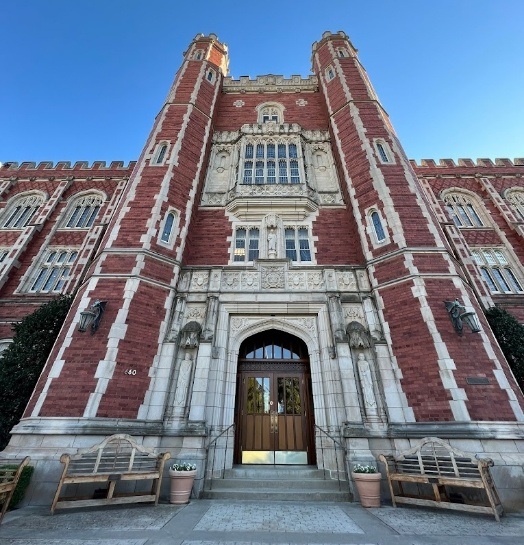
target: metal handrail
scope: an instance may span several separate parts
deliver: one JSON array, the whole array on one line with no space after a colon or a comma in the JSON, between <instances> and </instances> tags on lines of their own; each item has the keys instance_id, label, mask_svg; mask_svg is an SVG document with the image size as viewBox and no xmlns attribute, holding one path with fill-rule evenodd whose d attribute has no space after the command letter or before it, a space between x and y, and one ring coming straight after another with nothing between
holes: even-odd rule
<instances>
[{"instance_id":1,"label":"metal handrail","mask_svg":"<svg viewBox=\"0 0 524 545\"><path fill-rule=\"evenodd\" d=\"M205 470L204 475L207 476L208 467L210 450L213 448L213 455L211 467L211 475L209 479L209 490L213 489L212 488L213 476L216 455L217 443L220 438L226 434L226 443L224 449L224 459L223 466L221 469L221 477L219 478L224 478L226 466L226 455L228 448L229 438L230 436L228 432L235 427L235 424L233 423L216 436L215 438L210 441L206 447L206 457Z\"/></svg>"},{"instance_id":2,"label":"metal handrail","mask_svg":"<svg viewBox=\"0 0 524 545\"><path fill-rule=\"evenodd\" d=\"M339 457L339 452L342 451L343 457L343 462L344 474L346 478L346 481L348 481L348 474L346 466L346 454L347 450L344 444L339 440L332 435L326 430L322 428L316 424L314 424L314 428L320 433L320 449L322 453L322 467L324 478L326 480L326 469L324 461L325 460L324 453L324 448L328 448L324 446L324 442L323 438L327 437L327 438L331 440L333 444L334 450L339 490L342 490L338 457Z\"/></svg>"}]
</instances>

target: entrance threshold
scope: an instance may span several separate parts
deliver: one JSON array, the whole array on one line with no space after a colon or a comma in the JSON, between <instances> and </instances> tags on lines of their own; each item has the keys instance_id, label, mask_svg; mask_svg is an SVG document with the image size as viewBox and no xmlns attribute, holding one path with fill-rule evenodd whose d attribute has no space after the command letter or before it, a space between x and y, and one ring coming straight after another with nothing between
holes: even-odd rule
<instances>
[{"instance_id":1,"label":"entrance threshold","mask_svg":"<svg viewBox=\"0 0 524 545\"><path fill-rule=\"evenodd\" d=\"M307 451L242 451L242 464L273 465L308 465Z\"/></svg>"}]
</instances>

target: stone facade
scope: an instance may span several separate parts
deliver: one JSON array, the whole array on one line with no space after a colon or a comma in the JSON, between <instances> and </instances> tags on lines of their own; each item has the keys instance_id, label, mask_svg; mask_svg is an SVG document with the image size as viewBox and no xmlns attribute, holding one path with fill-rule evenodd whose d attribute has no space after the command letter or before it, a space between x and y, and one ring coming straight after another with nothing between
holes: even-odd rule
<instances>
[{"instance_id":1,"label":"stone facade","mask_svg":"<svg viewBox=\"0 0 524 545\"><path fill-rule=\"evenodd\" d=\"M132 164L4 164L0 170L3 209L0 216L1 334L5 343L12 336L10 325L59 292L79 292L20 424L16 426L6 454L30 454L37 466L30 501L47 504L55 487L61 452L93 444L110 433L125 432L142 438L146 444L199 463L199 491L205 471L210 478L239 460L239 359L244 341L264 332L279 331L301 340L307 348L311 393L310 405L313 453L307 458L336 474L336 455L321 448L320 437L331 437L345 446L345 465L373 461L380 452L403 450L423 436L441 436L460 448L494 458L496 478L505 504L510 508L524 505L522 486L510 484L513 476L523 481L524 399L483 315L483 310L498 303L524 321L524 204L523 159L470 160L410 163L350 41L344 33L326 33L313 46L313 76L271 76L233 80L227 77L228 50L215 36L197 35L189 47L138 161ZM443 301L456 300L479 317L481 332L457 335ZM77 331L80 313L97 300L108 301L100 327L93 336ZM206 446L221 444L212 461L206 458Z\"/></svg>"}]
</instances>

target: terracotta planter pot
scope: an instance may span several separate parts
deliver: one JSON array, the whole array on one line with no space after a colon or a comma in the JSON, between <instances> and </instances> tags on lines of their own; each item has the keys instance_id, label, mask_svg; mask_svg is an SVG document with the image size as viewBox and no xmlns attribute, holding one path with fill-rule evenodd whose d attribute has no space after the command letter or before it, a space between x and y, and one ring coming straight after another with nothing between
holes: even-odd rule
<instances>
[{"instance_id":1,"label":"terracotta planter pot","mask_svg":"<svg viewBox=\"0 0 524 545\"><path fill-rule=\"evenodd\" d=\"M381 493L380 495L381 473L352 473L352 477L356 485L360 500L361 505L364 507L380 507Z\"/></svg>"},{"instance_id":2,"label":"terracotta planter pot","mask_svg":"<svg viewBox=\"0 0 524 545\"><path fill-rule=\"evenodd\" d=\"M197 472L196 470L190 471L177 471L170 468L169 470L170 482L170 503L175 504L184 504L188 503L195 477Z\"/></svg>"}]
</instances>

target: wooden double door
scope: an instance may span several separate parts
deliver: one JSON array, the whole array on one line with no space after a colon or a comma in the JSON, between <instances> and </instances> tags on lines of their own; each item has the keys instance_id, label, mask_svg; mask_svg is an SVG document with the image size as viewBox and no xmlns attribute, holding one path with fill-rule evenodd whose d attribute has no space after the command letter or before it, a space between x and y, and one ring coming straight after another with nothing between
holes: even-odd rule
<instances>
[{"instance_id":1,"label":"wooden double door","mask_svg":"<svg viewBox=\"0 0 524 545\"><path fill-rule=\"evenodd\" d=\"M297 361L297 352L292 352L296 359L283 360L281 355L289 355L280 345L276 349L274 343L269 351L266 344L262 354L273 356L262 358L244 358L239 361L237 400L237 435L236 462L244 464L314 464L314 449L312 443L312 414L309 370L308 361ZM269 342L275 343L274 337Z\"/></svg>"}]
</instances>

